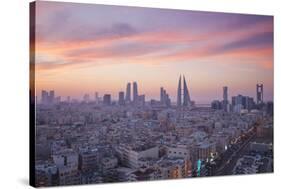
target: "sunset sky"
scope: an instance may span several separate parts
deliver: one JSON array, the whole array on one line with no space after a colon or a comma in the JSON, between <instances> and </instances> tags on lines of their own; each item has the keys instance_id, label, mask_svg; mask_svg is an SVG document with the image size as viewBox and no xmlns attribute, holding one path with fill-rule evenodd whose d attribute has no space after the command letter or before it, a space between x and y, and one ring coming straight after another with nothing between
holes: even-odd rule
<instances>
[{"instance_id":1,"label":"sunset sky","mask_svg":"<svg viewBox=\"0 0 281 189\"><path fill-rule=\"evenodd\" d=\"M116 100L119 91L125 91L127 82L137 81L139 94L146 94L146 101L152 98L159 99L160 87L164 86L174 102L176 98L177 84L180 74L184 74L189 88L191 99L202 104L217 99L222 99L222 86L229 86L229 97L239 94L252 96L256 98L256 83L264 83L264 100L273 100L273 16L248 15L161 9L98 5L36 1L36 29L35 50L36 70L35 79L37 96L41 96L41 90L55 90L57 95L79 98L86 93L93 95L96 90L101 96L106 93L111 93Z\"/></svg>"}]
</instances>

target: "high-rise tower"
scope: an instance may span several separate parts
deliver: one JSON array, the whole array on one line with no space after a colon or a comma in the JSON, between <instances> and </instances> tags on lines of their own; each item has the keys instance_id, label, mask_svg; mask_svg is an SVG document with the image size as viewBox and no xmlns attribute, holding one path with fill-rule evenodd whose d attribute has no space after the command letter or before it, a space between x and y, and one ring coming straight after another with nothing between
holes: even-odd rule
<instances>
[{"instance_id":1,"label":"high-rise tower","mask_svg":"<svg viewBox=\"0 0 281 189\"><path fill-rule=\"evenodd\" d=\"M228 88L229 87L225 86L223 88L223 101L227 102L228 100Z\"/></svg>"},{"instance_id":2,"label":"high-rise tower","mask_svg":"<svg viewBox=\"0 0 281 189\"><path fill-rule=\"evenodd\" d=\"M160 102L163 103L164 101L164 88L162 86L160 89Z\"/></svg>"},{"instance_id":3,"label":"high-rise tower","mask_svg":"<svg viewBox=\"0 0 281 189\"><path fill-rule=\"evenodd\" d=\"M125 97L126 102L130 102L131 100L131 83L127 83L126 92L126 99Z\"/></svg>"},{"instance_id":4,"label":"high-rise tower","mask_svg":"<svg viewBox=\"0 0 281 189\"><path fill-rule=\"evenodd\" d=\"M190 106L191 104L190 96L189 93L186 82L184 75L183 77L184 81L184 85L183 98L183 106Z\"/></svg>"},{"instance_id":5,"label":"high-rise tower","mask_svg":"<svg viewBox=\"0 0 281 189\"><path fill-rule=\"evenodd\" d=\"M125 105L124 92L122 91L119 92L118 104L121 105Z\"/></svg>"},{"instance_id":6,"label":"high-rise tower","mask_svg":"<svg viewBox=\"0 0 281 189\"><path fill-rule=\"evenodd\" d=\"M111 95L109 94L105 94L103 97L103 104L106 105L111 105Z\"/></svg>"},{"instance_id":7,"label":"high-rise tower","mask_svg":"<svg viewBox=\"0 0 281 189\"><path fill-rule=\"evenodd\" d=\"M181 90L181 76L180 74L179 82L178 82L177 97L177 106L181 106L182 102L181 97L182 88Z\"/></svg>"},{"instance_id":8,"label":"high-rise tower","mask_svg":"<svg viewBox=\"0 0 281 189\"><path fill-rule=\"evenodd\" d=\"M137 102L138 98L138 92L137 83L135 82L133 82L133 101L136 102Z\"/></svg>"},{"instance_id":9,"label":"high-rise tower","mask_svg":"<svg viewBox=\"0 0 281 189\"><path fill-rule=\"evenodd\" d=\"M48 92L44 90L42 90L41 95L41 103L43 104L47 104L48 102Z\"/></svg>"},{"instance_id":10,"label":"high-rise tower","mask_svg":"<svg viewBox=\"0 0 281 189\"><path fill-rule=\"evenodd\" d=\"M49 103L52 103L50 104L54 103L55 97L55 91L53 90L52 89L49 93Z\"/></svg>"},{"instance_id":11,"label":"high-rise tower","mask_svg":"<svg viewBox=\"0 0 281 189\"><path fill-rule=\"evenodd\" d=\"M186 81L184 75L183 78L183 95L182 93L181 76L180 76L178 84L177 97L177 106L189 106L191 105L191 101L189 92Z\"/></svg>"},{"instance_id":12,"label":"high-rise tower","mask_svg":"<svg viewBox=\"0 0 281 189\"><path fill-rule=\"evenodd\" d=\"M262 104L263 102L263 84L257 84L256 86L257 100L257 104Z\"/></svg>"},{"instance_id":13,"label":"high-rise tower","mask_svg":"<svg viewBox=\"0 0 281 189\"><path fill-rule=\"evenodd\" d=\"M228 88L229 87L225 86L223 88L223 99L222 104L224 112L225 111L229 111L228 98Z\"/></svg>"},{"instance_id":14,"label":"high-rise tower","mask_svg":"<svg viewBox=\"0 0 281 189\"><path fill-rule=\"evenodd\" d=\"M168 94L164 88L162 86L160 89L160 99L161 105L170 106L171 104L171 100Z\"/></svg>"}]
</instances>

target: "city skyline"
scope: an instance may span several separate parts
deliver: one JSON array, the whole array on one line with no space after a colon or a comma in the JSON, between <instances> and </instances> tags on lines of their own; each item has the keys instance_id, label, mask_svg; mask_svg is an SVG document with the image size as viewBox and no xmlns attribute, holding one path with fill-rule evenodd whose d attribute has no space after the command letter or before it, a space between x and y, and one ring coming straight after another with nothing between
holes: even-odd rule
<instances>
[{"instance_id":1,"label":"city skyline","mask_svg":"<svg viewBox=\"0 0 281 189\"><path fill-rule=\"evenodd\" d=\"M192 99L198 102L209 102L213 99L221 96L221 86L230 86L229 95L244 94L250 96L255 96L255 85L262 82L265 86L264 93L264 101L273 101L273 16L231 14L227 13L205 12L129 7L117 6L113 8L109 6L81 4L75 5L56 2L37 2L38 17L35 22L37 26L35 43L36 69L35 81L37 95L43 89L54 90L61 96L72 96L76 99L86 93L93 93L97 91L102 94L113 94L117 100L119 91L125 91L124 84L130 81L137 81L139 86L139 93L145 94L148 99L159 97L159 87L164 87L170 95L172 102L176 100L177 86L174 84L180 74L186 75L192 95ZM108 15L101 21L97 15ZM129 17L125 15L135 15Z\"/></svg>"},{"instance_id":2,"label":"city skyline","mask_svg":"<svg viewBox=\"0 0 281 189\"><path fill-rule=\"evenodd\" d=\"M66 96L54 95L55 91L51 89L50 94L53 98L58 97L60 101L69 101L70 99L75 100L81 101L85 101L85 96L87 99L87 101L95 101L99 98L101 98L104 96L110 95L111 100L120 103L120 97L120 93L124 93L121 95L124 102L132 102L136 103L136 102L140 96L144 96L145 102L149 102L151 100L157 100L163 103L164 99L169 99L170 103L179 106L188 106L196 104L207 104L211 105L212 101L222 100L222 102L226 104L230 102L229 98L241 95L253 98L257 104L265 102L274 102L270 100L263 99L264 94L263 87L263 83L257 83L256 88L255 95L251 96L244 93L228 93L228 86L222 86L222 94L220 98L218 94L218 96L210 101L206 102L198 101L191 100L189 89L186 83L185 76L181 74L178 81L177 94L175 97L171 97L165 89L161 85L160 92L157 97L147 99L145 93L139 96L138 90L139 90L138 86L138 82L135 81L126 83L126 90L121 90L116 94L106 93L100 94L97 90L93 93L85 93L81 96L77 97ZM41 98L37 99L44 103L44 96L48 95L48 90L45 89L40 92ZM183 87L182 84L182 77L183 79Z\"/></svg>"}]
</instances>

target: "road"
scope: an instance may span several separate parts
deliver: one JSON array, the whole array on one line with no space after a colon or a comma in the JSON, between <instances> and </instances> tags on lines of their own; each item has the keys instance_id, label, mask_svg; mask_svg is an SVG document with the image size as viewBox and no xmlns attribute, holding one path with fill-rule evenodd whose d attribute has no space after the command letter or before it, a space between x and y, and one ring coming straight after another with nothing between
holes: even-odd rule
<instances>
[{"instance_id":1,"label":"road","mask_svg":"<svg viewBox=\"0 0 281 189\"><path fill-rule=\"evenodd\" d=\"M252 134L247 141L244 142L241 147L232 154L228 159L229 160L224 161L222 165L216 170L214 175L216 176L223 175L233 175L232 171L234 167L236 164L237 160L243 156L248 150L249 143L255 139L256 135L254 134Z\"/></svg>"}]
</instances>

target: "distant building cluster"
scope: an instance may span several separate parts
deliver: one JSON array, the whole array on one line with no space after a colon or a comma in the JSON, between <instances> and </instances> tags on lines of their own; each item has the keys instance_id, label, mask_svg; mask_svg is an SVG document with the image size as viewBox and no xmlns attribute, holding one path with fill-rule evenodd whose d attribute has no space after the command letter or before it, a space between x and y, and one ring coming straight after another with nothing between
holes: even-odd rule
<instances>
[{"instance_id":1,"label":"distant building cluster","mask_svg":"<svg viewBox=\"0 0 281 189\"><path fill-rule=\"evenodd\" d=\"M264 109L267 113L273 115L273 104L274 103L270 102L265 103L263 100L263 84L257 84L256 87L256 94L257 94L256 98L256 102L255 102L253 97L245 96L244 96L240 94L231 98L231 102L228 101L228 87L226 86L223 87L223 99L222 101L216 100L212 101L211 106L213 109L218 110L222 110L226 112L229 112L242 113Z\"/></svg>"},{"instance_id":2,"label":"distant building cluster","mask_svg":"<svg viewBox=\"0 0 281 189\"><path fill-rule=\"evenodd\" d=\"M55 96L55 92L56 91L52 90L48 92L44 90L41 93L41 103L46 105L51 104L55 104L60 102L61 98L60 96L56 97Z\"/></svg>"},{"instance_id":3,"label":"distant building cluster","mask_svg":"<svg viewBox=\"0 0 281 189\"><path fill-rule=\"evenodd\" d=\"M48 186L137 181L184 178L225 174L243 174L265 172L272 172L272 163L273 109L273 102L269 105L262 101L262 89L259 95L262 103L254 103L252 98L240 95L233 97L231 103L229 103L227 87L223 87L223 101L214 101L210 107L197 107L191 99L185 78L180 75L177 92L177 102L173 105L169 95L164 86L160 88L159 100L145 101L145 95L139 95L137 82L126 84L126 92L119 91L117 101L112 100L111 94L104 94L101 99L97 92L93 101L89 94L85 94L82 101L73 100L69 97L64 101L56 100L54 91L48 92L42 91L41 103L37 103L36 112L36 186ZM233 160L236 155L241 157L237 162Z\"/></svg>"},{"instance_id":4,"label":"distant building cluster","mask_svg":"<svg viewBox=\"0 0 281 189\"><path fill-rule=\"evenodd\" d=\"M145 102L145 95L139 95L138 93L138 89L137 82L133 82L133 94L131 94L131 83L127 83L126 91L126 95L123 91L120 91L118 94L118 100L117 104L121 106L128 105L128 104L132 104L138 106L144 106ZM111 94L105 94L103 97L103 104L108 106L113 104L111 97Z\"/></svg>"}]
</instances>

